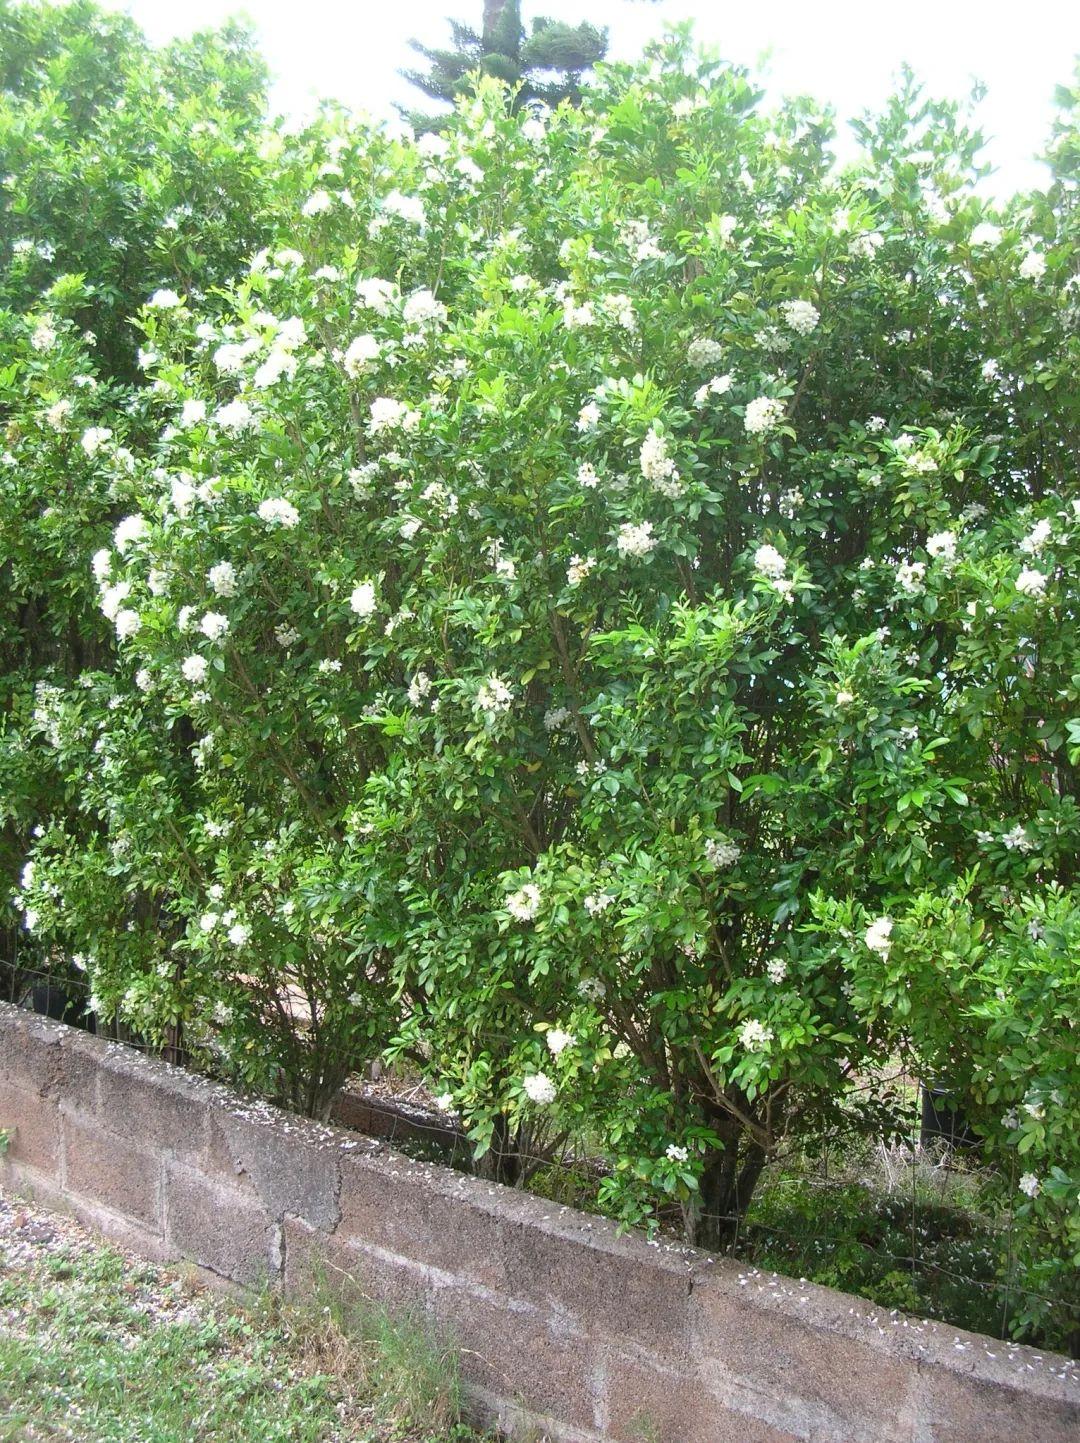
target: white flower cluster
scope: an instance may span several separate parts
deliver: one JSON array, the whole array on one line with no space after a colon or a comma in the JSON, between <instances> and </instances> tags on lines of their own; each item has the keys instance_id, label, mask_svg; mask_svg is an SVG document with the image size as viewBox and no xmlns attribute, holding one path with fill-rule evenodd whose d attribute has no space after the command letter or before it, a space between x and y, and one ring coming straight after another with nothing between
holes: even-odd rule
<instances>
[{"instance_id":1,"label":"white flower cluster","mask_svg":"<svg viewBox=\"0 0 1080 1443\"><path fill-rule=\"evenodd\" d=\"M522 1087L529 1099L534 1103L540 1105L548 1105L555 1101L557 1090L550 1078L542 1071L523 1077Z\"/></svg>"},{"instance_id":2,"label":"white flower cluster","mask_svg":"<svg viewBox=\"0 0 1080 1443\"><path fill-rule=\"evenodd\" d=\"M647 556L656 548L657 540L653 535L651 522L644 522L639 524L625 523L620 525L616 538L616 549L621 558L642 558Z\"/></svg>"},{"instance_id":3,"label":"white flower cluster","mask_svg":"<svg viewBox=\"0 0 1080 1443\"><path fill-rule=\"evenodd\" d=\"M784 404L779 400L765 395L751 400L746 406L744 416L744 428L748 435L765 435L780 424L784 417Z\"/></svg>"},{"instance_id":4,"label":"white flower cluster","mask_svg":"<svg viewBox=\"0 0 1080 1443\"><path fill-rule=\"evenodd\" d=\"M534 920L538 913L541 902L541 893L539 888L536 884L528 883L513 893L507 900L506 906L509 912L516 920L525 922Z\"/></svg>"},{"instance_id":5,"label":"white flower cluster","mask_svg":"<svg viewBox=\"0 0 1080 1443\"><path fill-rule=\"evenodd\" d=\"M690 342L687 352L687 360L693 368L701 370L716 366L722 361L724 354L724 348L720 343L710 337L697 337Z\"/></svg>"},{"instance_id":6,"label":"white flower cluster","mask_svg":"<svg viewBox=\"0 0 1080 1443\"><path fill-rule=\"evenodd\" d=\"M278 526L288 529L295 528L299 523L299 513L293 504L284 498L267 498L259 504L257 513L260 519L269 526Z\"/></svg>"},{"instance_id":7,"label":"white flower cluster","mask_svg":"<svg viewBox=\"0 0 1080 1443\"><path fill-rule=\"evenodd\" d=\"M639 462L643 478L651 484L653 488L670 499L674 499L681 495L683 490L675 463L669 454L667 439L652 427L640 447Z\"/></svg>"},{"instance_id":8,"label":"white flower cluster","mask_svg":"<svg viewBox=\"0 0 1080 1443\"><path fill-rule=\"evenodd\" d=\"M707 839L704 845L704 852L707 863L712 867L718 870L730 868L737 862L741 854L741 848L731 839L722 833L716 837Z\"/></svg>"},{"instance_id":9,"label":"white flower cluster","mask_svg":"<svg viewBox=\"0 0 1080 1443\"><path fill-rule=\"evenodd\" d=\"M732 374L716 375L708 382L703 385L695 392L694 401L695 408L702 409L712 396L721 396L729 392L733 383Z\"/></svg>"},{"instance_id":10,"label":"white flower cluster","mask_svg":"<svg viewBox=\"0 0 1080 1443\"><path fill-rule=\"evenodd\" d=\"M792 331L801 336L810 335L816 328L820 319L820 313L813 304L804 300L794 299L783 302L780 308L785 322Z\"/></svg>"},{"instance_id":11,"label":"white flower cluster","mask_svg":"<svg viewBox=\"0 0 1080 1443\"><path fill-rule=\"evenodd\" d=\"M742 1025L739 1032L739 1043L746 1052L759 1052L767 1050L774 1039L774 1034L772 1029L756 1019L748 1019Z\"/></svg>"},{"instance_id":12,"label":"white flower cluster","mask_svg":"<svg viewBox=\"0 0 1080 1443\"><path fill-rule=\"evenodd\" d=\"M883 958L887 960L891 946L891 935L893 928L893 920L887 916L883 916L872 922L868 927L864 935L864 942L868 949L875 952Z\"/></svg>"},{"instance_id":13,"label":"white flower cluster","mask_svg":"<svg viewBox=\"0 0 1080 1443\"><path fill-rule=\"evenodd\" d=\"M489 715L496 715L508 712L513 704L513 690L493 672L478 688L475 701L479 710Z\"/></svg>"},{"instance_id":14,"label":"white flower cluster","mask_svg":"<svg viewBox=\"0 0 1080 1443\"><path fill-rule=\"evenodd\" d=\"M365 581L354 588L350 596L350 608L360 619L366 619L372 616L377 608L377 603L375 587L371 581Z\"/></svg>"}]
</instances>

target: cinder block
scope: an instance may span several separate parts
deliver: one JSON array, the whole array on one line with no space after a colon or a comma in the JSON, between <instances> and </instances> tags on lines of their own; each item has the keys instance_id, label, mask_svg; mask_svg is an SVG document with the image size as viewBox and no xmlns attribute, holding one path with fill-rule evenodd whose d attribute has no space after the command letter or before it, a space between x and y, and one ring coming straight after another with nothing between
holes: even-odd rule
<instances>
[{"instance_id":1,"label":"cinder block","mask_svg":"<svg viewBox=\"0 0 1080 1443\"><path fill-rule=\"evenodd\" d=\"M819 1443L912 1443L914 1368L913 1360L887 1345L878 1347L876 1330L868 1321L862 1328L863 1337L851 1335L859 1330L828 1325L820 1310L842 1295L782 1278L774 1280L758 1273L740 1287L735 1265L726 1264L697 1279L691 1296L692 1345L701 1383L723 1407L734 1401L742 1411L754 1397L760 1400L758 1416L773 1427Z\"/></svg>"},{"instance_id":2,"label":"cinder block","mask_svg":"<svg viewBox=\"0 0 1080 1443\"><path fill-rule=\"evenodd\" d=\"M512 1292L507 1266L510 1227L497 1207L483 1208L473 1203L474 1188L458 1188L454 1175L441 1168L414 1162L388 1150L371 1156L346 1155L341 1161L341 1219L337 1233L342 1240L381 1248L453 1274L474 1285ZM491 1187L493 1195L504 1190Z\"/></svg>"},{"instance_id":3,"label":"cinder block","mask_svg":"<svg viewBox=\"0 0 1080 1443\"><path fill-rule=\"evenodd\" d=\"M101 1129L94 1117L82 1118L60 1114L63 1155L63 1184L67 1192L129 1216L156 1232L161 1232L160 1191L161 1158L152 1146L145 1148Z\"/></svg>"},{"instance_id":4,"label":"cinder block","mask_svg":"<svg viewBox=\"0 0 1080 1443\"><path fill-rule=\"evenodd\" d=\"M243 1193L206 1179L176 1163L168 1165L165 1177L165 1238L172 1249L218 1275L244 1286L259 1286L276 1277L278 1264L274 1226L263 1210Z\"/></svg>"},{"instance_id":5,"label":"cinder block","mask_svg":"<svg viewBox=\"0 0 1080 1443\"><path fill-rule=\"evenodd\" d=\"M8 1004L0 1004L0 1078L27 1091L55 1097L58 1093L61 1079L61 1042L70 1029Z\"/></svg>"},{"instance_id":6,"label":"cinder block","mask_svg":"<svg viewBox=\"0 0 1080 1443\"><path fill-rule=\"evenodd\" d=\"M749 1413L722 1404L703 1388L692 1372L666 1370L659 1361L652 1362L607 1351L597 1372L603 1387L605 1434L621 1443L711 1443L795 1443L811 1435L773 1428L756 1416L751 1399Z\"/></svg>"},{"instance_id":7,"label":"cinder block","mask_svg":"<svg viewBox=\"0 0 1080 1443\"><path fill-rule=\"evenodd\" d=\"M209 1110L209 1136L208 1153L213 1173L233 1186L251 1192L269 1217L281 1220L287 1215L299 1217L315 1228L333 1230L339 1219L341 1137L330 1129L290 1115L263 1103L236 1098L229 1104L218 1089Z\"/></svg>"},{"instance_id":8,"label":"cinder block","mask_svg":"<svg viewBox=\"0 0 1080 1443\"><path fill-rule=\"evenodd\" d=\"M142 1145L158 1149L163 1153L190 1163L202 1158L209 1146L209 1119L205 1097L201 1095L197 1080L161 1063L118 1049L110 1052L98 1062L94 1112L101 1126L113 1134L137 1138ZM64 1106L68 1106L73 1100L65 1087Z\"/></svg>"},{"instance_id":9,"label":"cinder block","mask_svg":"<svg viewBox=\"0 0 1080 1443\"><path fill-rule=\"evenodd\" d=\"M27 1091L0 1076L0 1129L12 1131L9 1154L12 1161L31 1167L54 1178L58 1177L60 1152L59 1121L55 1102L32 1091Z\"/></svg>"},{"instance_id":10,"label":"cinder block","mask_svg":"<svg viewBox=\"0 0 1080 1443\"><path fill-rule=\"evenodd\" d=\"M917 1391L917 1438L943 1443L1030 1443L1075 1443L1080 1437L1080 1377L1074 1383L1070 1400L1067 1388L1048 1376L1046 1365L1032 1362L1030 1349L1019 1349L1010 1363L1008 1345L995 1342L992 1346L1002 1365L993 1371L1002 1376L991 1379L929 1362L920 1372ZM984 1341L965 1334L967 1345L985 1351ZM1033 1399L1032 1390L1041 1379L1050 1386L1038 1389L1041 1396ZM1010 1372L1014 1374L1013 1387L1006 1381Z\"/></svg>"}]
</instances>

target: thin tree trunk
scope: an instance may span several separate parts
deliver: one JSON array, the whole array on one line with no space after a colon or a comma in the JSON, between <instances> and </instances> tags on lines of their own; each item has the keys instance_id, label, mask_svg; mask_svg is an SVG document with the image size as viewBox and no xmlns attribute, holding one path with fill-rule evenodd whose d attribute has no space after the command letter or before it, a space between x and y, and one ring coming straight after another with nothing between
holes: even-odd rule
<instances>
[{"instance_id":1,"label":"thin tree trunk","mask_svg":"<svg viewBox=\"0 0 1080 1443\"><path fill-rule=\"evenodd\" d=\"M493 47L494 39L499 22L510 0L484 0L483 19L483 37L485 49L490 51Z\"/></svg>"},{"instance_id":2,"label":"thin tree trunk","mask_svg":"<svg viewBox=\"0 0 1080 1443\"><path fill-rule=\"evenodd\" d=\"M687 1240L698 1247L722 1251L733 1242L748 1209L766 1159L765 1151L757 1143L747 1143L742 1149L736 1136L730 1141L725 1149L716 1153L701 1176L698 1193L686 1214Z\"/></svg>"}]
</instances>

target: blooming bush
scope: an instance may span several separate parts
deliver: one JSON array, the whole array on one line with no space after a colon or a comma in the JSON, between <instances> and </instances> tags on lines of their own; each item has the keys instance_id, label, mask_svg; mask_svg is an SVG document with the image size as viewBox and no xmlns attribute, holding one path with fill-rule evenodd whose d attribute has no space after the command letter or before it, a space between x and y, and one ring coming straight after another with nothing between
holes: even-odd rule
<instances>
[{"instance_id":1,"label":"blooming bush","mask_svg":"<svg viewBox=\"0 0 1080 1443\"><path fill-rule=\"evenodd\" d=\"M969 1092L991 1149L1032 1136L1018 1214L1038 1221L1037 1267L1063 1266L1079 1174L1067 985L1075 963L1077 808L1077 302L1074 184L1066 167L1047 193L992 213L976 193L978 136L910 84L881 119L862 124L863 159L835 172L827 120L801 101L766 117L745 72L696 58L679 32L635 68L608 67L579 110L515 116L495 81L461 104L443 132L414 142L335 117L281 144L293 209L286 226L219 303L160 293L142 312L155 434L109 476L127 514L94 562L101 606L117 633L117 672L47 712L70 776L99 758L83 799L97 826L90 846L56 828L41 838L22 897L37 926L80 943L99 1001L147 1031L177 1019L229 1069L322 1111L347 1068L374 1053L413 1058L495 1176L521 1178L567 1134L585 1134L605 1156L604 1206L632 1222L673 1201L697 1242L721 1242L747 1207L763 1164L793 1141L888 1120L874 1081L895 1054ZM123 916L124 893L153 899L153 948L133 966L120 930L102 947L100 908ZM1036 1004L1054 1046L1043 1050L1019 1024ZM1037 1130L1009 1114L1034 1100L1047 1109Z\"/></svg>"},{"instance_id":2,"label":"blooming bush","mask_svg":"<svg viewBox=\"0 0 1080 1443\"><path fill-rule=\"evenodd\" d=\"M0 349L0 781L0 894L5 902L21 870L31 829L61 815L82 786L59 777L34 715L82 675L112 665L111 620L99 614L90 559L123 515L114 478L126 474L131 445L142 445L135 312L152 291L165 298L178 286L207 292L234 273L260 237L262 213L274 203L265 161L261 158L265 71L243 32L235 28L154 51L129 21L82 3L67 5L0 4ZM47 963L43 938L1 925L0 976L13 958L39 968Z\"/></svg>"}]
</instances>

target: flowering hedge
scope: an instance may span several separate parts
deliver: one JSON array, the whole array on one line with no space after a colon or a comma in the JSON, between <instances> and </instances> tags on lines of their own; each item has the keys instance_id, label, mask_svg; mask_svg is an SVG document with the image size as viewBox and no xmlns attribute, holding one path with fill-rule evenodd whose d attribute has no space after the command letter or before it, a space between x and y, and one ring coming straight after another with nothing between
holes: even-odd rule
<instances>
[{"instance_id":1,"label":"flowering hedge","mask_svg":"<svg viewBox=\"0 0 1080 1443\"><path fill-rule=\"evenodd\" d=\"M694 1240L719 1243L746 1208L767 1159L825 1131L890 1125L882 1071L895 1055L966 1096L1030 1243L1032 1296L1021 1326L1079 1248L1076 1056L1080 499L1078 480L1076 110L1063 113L1051 188L993 213L976 191L978 139L953 106L928 104L910 82L882 117L860 123L863 157L841 172L831 166L829 121L802 101L765 116L746 73L697 56L678 32L634 68L607 66L580 108L515 116L492 81L419 142L335 116L281 145L280 236L211 301L162 288L143 310L146 445L82 433L124 511L92 560L102 608L119 640L116 670L39 699L37 729L79 785L93 832L46 828L21 897L29 925L81 953L99 1008L152 1035L179 1024L235 1075L322 1112L348 1069L373 1054L414 1059L496 1176L520 1178L564 1136L585 1134L611 1165L600 1187L607 1208L632 1222L675 1200Z\"/></svg>"}]
</instances>

